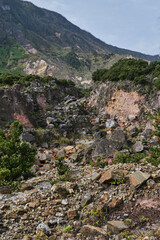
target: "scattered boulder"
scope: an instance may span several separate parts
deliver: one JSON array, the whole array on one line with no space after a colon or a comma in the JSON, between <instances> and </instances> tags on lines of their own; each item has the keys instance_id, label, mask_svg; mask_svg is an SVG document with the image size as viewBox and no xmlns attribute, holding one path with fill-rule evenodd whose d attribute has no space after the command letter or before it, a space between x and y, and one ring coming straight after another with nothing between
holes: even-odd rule
<instances>
[{"instance_id":1,"label":"scattered boulder","mask_svg":"<svg viewBox=\"0 0 160 240\"><path fill-rule=\"evenodd\" d=\"M101 175L101 173L95 172L92 174L91 180L92 178L92 181L95 181L99 179Z\"/></svg>"},{"instance_id":2,"label":"scattered boulder","mask_svg":"<svg viewBox=\"0 0 160 240\"><path fill-rule=\"evenodd\" d=\"M133 174L131 174L129 178L130 178L130 182L133 187L138 188L140 186L149 179L151 175L150 174L139 171L134 172Z\"/></svg>"},{"instance_id":3,"label":"scattered boulder","mask_svg":"<svg viewBox=\"0 0 160 240\"><path fill-rule=\"evenodd\" d=\"M11 194L12 191L11 190L8 186L1 186L0 189L0 194Z\"/></svg>"},{"instance_id":4,"label":"scattered boulder","mask_svg":"<svg viewBox=\"0 0 160 240\"><path fill-rule=\"evenodd\" d=\"M57 152L57 156L60 157L66 156L65 155L65 149L63 148Z\"/></svg>"},{"instance_id":5,"label":"scattered boulder","mask_svg":"<svg viewBox=\"0 0 160 240\"><path fill-rule=\"evenodd\" d=\"M120 142L121 144L125 144L126 142L126 136L123 130L119 129L117 129L113 131L109 137L109 138L107 136L107 139L113 140L112 141Z\"/></svg>"},{"instance_id":6,"label":"scattered boulder","mask_svg":"<svg viewBox=\"0 0 160 240\"><path fill-rule=\"evenodd\" d=\"M53 184L52 191L55 193L57 193L61 195L61 196L65 196L69 194L69 191L68 190L64 185L60 184L55 184L54 186Z\"/></svg>"},{"instance_id":7,"label":"scattered boulder","mask_svg":"<svg viewBox=\"0 0 160 240\"><path fill-rule=\"evenodd\" d=\"M117 234L124 230L128 228L127 224L126 226L125 223L122 221L108 221L107 223L107 227L108 231L109 231L113 234Z\"/></svg>"},{"instance_id":8,"label":"scattered boulder","mask_svg":"<svg viewBox=\"0 0 160 240\"><path fill-rule=\"evenodd\" d=\"M142 152L144 149L143 143L141 141L137 141L133 146L133 151L138 152Z\"/></svg>"},{"instance_id":9,"label":"scattered boulder","mask_svg":"<svg viewBox=\"0 0 160 240\"><path fill-rule=\"evenodd\" d=\"M28 132L25 132L21 134L20 138L22 142L27 141L25 142L34 143L35 141L35 136L32 134Z\"/></svg>"},{"instance_id":10,"label":"scattered boulder","mask_svg":"<svg viewBox=\"0 0 160 240\"><path fill-rule=\"evenodd\" d=\"M106 123L105 121L106 128L115 128L119 125L118 124L115 120L111 119L107 119Z\"/></svg>"},{"instance_id":11,"label":"scattered boulder","mask_svg":"<svg viewBox=\"0 0 160 240\"><path fill-rule=\"evenodd\" d=\"M117 207L124 201L122 199L116 198L115 199L111 201L108 205L109 209L112 209Z\"/></svg>"},{"instance_id":12,"label":"scattered boulder","mask_svg":"<svg viewBox=\"0 0 160 240\"><path fill-rule=\"evenodd\" d=\"M81 201L81 206L83 207L90 203L92 199L92 197L90 193L88 192L85 194L84 195Z\"/></svg>"},{"instance_id":13,"label":"scattered boulder","mask_svg":"<svg viewBox=\"0 0 160 240\"><path fill-rule=\"evenodd\" d=\"M126 172L121 170L115 169L108 169L110 170L106 170L102 175L99 181L101 185L102 184L108 182L112 180L121 180L125 177L126 173Z\"/></svg>"},{"instance_id":14,"label":"scattered boulder","mask_svg":"<svg viewBox=\"0 0 160 240\"><path fill-rule=\"evenodd\" d=\"M100 183L101 184L102 184L108 181L113 179L113 174L111 170L107 170L107 171L103 173L99 181Z\"/></svg>"},{"instance_id":15,"label":"scattered boulder","mask_svg":"<svg viewBox=\"0 0 160 240\"><path fill-rule=\"evenodd\" d=\"M51 234L51 231L49 227L48 228L48 224L47 226L44 222L42 222L37 226L36 230L37 234L39 232L43 232L44 234L49 235Z\"/></svg>"},{"instance_id":16,"label":"scattered boulder","mask_svg":"<svg viewBox=\"0 0 160 240\"><path fill-rule=\"evenodd\" d=\"M76 210L68 210L67 215L69 219L73 219L77 217L78 215Z\"/></svg>"},{"instance_id":17,"label":"scattered boulder","mask_svg":"<svg viewBox=\"0 0 160 240\"><path fill-rule=\"evenodd\" d=\"M116 151L122 149L120 148L124 145L122 144L124 143L112 140L105 139L101 139L96 141L95 142L93 148L92 154L92 158L96 160L98 158L96 157L101 157L106 158L110 156L113 156Z\"/></svg>"},{"instance_id":18,"label":"scattered boulder","mask_svg":"<svg viewBox=\"0 0 160 240\"><path fill-rule=\"evenodd\" d=\"M23 183L21 186L21 191L25 191L28 190L26 191L31 190L35 188L31 185L32 184L27 183Z\"/></svg>"},{"instance_id":19,"label":"scattered boulder","mask_svg":"<svg viewBox=\"0 0 160 240\"><path fill-rule=\"evenodd\" d=\"M85 225L81 228L80 232L83 233L81 234L87 237L88 235L88 237L93 236L93 237L101 235L106 237L105 238L105 239L109 239L108 235L106 230L102 228L96 227L89 225Z\"/></svg>"}]
</instances>

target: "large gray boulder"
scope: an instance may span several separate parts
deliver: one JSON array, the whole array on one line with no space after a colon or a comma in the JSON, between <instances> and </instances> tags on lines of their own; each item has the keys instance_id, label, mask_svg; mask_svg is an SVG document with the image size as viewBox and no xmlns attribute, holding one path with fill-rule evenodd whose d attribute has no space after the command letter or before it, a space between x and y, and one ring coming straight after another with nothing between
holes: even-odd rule
<instances>
[{"instance_id":1,"label":"large gray boulder","mask_svg":"<svg viewBox=\"0 0 160 240\"><path fill-rule=\"evenodd\" d=\"M118 124L115 120L111 119L107 119L105 124L106 126L106 128L115 128L119 125Z\"/></svg>"},{"instance_id":2,"label":"large gray boulder","mask_svg":"<svg viewBox=\"0 0 160 240\"><path fill-rule=\"evenodd\" d=\"M143 143L141 141L137 141L133 146L133 151L138 152L142 152L144 148Z\"/></svg>"},{"instance_id":3,"label":"large gray boulder","mask_svg":"<svg viewBox=\"0 0 160 240\"><path fill-rule=\"evenodd\" d=\"M35 136L32 134L28 132L25 132L21 134L20 138L23 143L25 141L31 143L35 142Z\"/></svg>"},{"instance_id":4,"label":"large gray boulder","mask_svg":"<svg viewBox=\"0 0 160 240\"><path fill-rule=\"evenodd\" d=\"M111 156L113 156L116 151L122 149L120 148L124 145L122 144L124 143L116 141L107 139L101 139L97 141L95 141L94 146L94 148L92 152L92 158L96 160L98 156L99 158L100 156L104 158Z\"/></svg>"}]
</instances>

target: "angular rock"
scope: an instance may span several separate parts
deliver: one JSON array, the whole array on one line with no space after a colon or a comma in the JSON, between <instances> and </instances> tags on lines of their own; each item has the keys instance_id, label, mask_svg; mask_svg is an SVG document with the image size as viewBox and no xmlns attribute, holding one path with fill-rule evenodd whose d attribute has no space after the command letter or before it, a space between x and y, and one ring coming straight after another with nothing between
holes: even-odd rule
<instances>
[{"instance_id":1,"label":"angular rock","mask_svg":"<svg viewBox=\"0 0 160 240\"><path fill-rule=\"evenodd\" d=\"M65 196L69 194L69 190L67 189L66 188L66 187L60 184L55 184L54 186L53 184L52 191L55 193L57 193L63 196Z\"/></svg>"},{"instance_id":2,"label":"angular rock","mask_svg":"<svg viewBox=\"0 0 160 240\"><path fill-rule=\"evenodd\" d=\"M33 201L35 202L30 202L29 205L30 208L34 208L38 206L39 205L39 201L37 200Z\"/></svg>"},{"instance_id":3,"label":"angular rock","mask_svg":"<svg viewBox=\"0 0 160 240\"><path fill-rule=\"evenodd\" d=\"M111 170L106 171L101 177L99 181L101 185L102 184L110 180L112 180L113 176L113 174Z\"/></svg>"},{"instance_id":4,"label":"angular rock","mask_svg":"<svg viewBox=\"0 0 160 240\"><path fill-rule=\"evenodd\" d=\"M81 206L83 207L90 203L92 198L91 194L87 192L83 197L81 201Z\"/></svg>"},{"instance_id":5,"label":"angular rock","mask_svg":"<svg viewBox=\"0 0 160 240\"><path fill-rule=\"evenodd\" d=\"M109 231L114 234L117 234L124 230L128 228L127 224L126 226L125 223L122 221L108 221L107 224L108 231Z\"/></svg>"},{"instance_id":6,"label":"angular rock","mask_svg":"<svg viewBox=\"0 0 160 240\"><path fill-rule=\"evenodd\" d=\"M77 217L78 215L76 210L68 210L67 215L69 219L73 219Z\"/></svg>"},{"instance_id":7,"label":"angular rock","mask_svg":"<svg viewBox=\"0 0 160 240\"><path fill-rule=\"evenodd\" d=\"M21 186L21 191L31 190L35 188L30 184L26 183L23 183Z\"/></svg>"},{"instance_id":8,"label":"angular rock","mask_svg":"<svg viewBox=\"0 0 160 240\"><path fill-rule=\"evenodd\" d=\"M137 141L133 146L133 151L138 152L142 152L144 148L143 143L141 141Z\"/></svg>"},{"instance_id":9,"label":"angular rock","mask_svg":"<svg viewBox=\"0 0 160 240\"><path fill-rule=\"evenodd\" d=\"M89 163L89 162L92 158L92 152L94 148L94 143L93 145L86 149L86 152L85 150L83 161L87 163Z\"/></svg>"},{"instance_id":10,"label":"angular rock","mask_svg":"<svg viewBox=\"0 0 160 240\"><path fill-rule=\"evenodd\" d=\"M137 188L143 184L143 183L149 179L151 175L150 174L139 171L137 171L135 172L129 176L130 179L130 183L133 187Z\"/></svg>"},{"instance_id":11,"label":"angular rock","mask_svg":"<svg viewBox=\"0 0 160 240\"><path fill-rule=\"evenodd\" d=\"M108 201L109 200L109 196L108 192L104 192L104 193L101 197L101 201L104 202Z\"/></svg>"},{"instance_id":12,"label":"angular rock","mask_svg":"<svg viewBox=\"0 0 160 240\"><path fill-rule=\"evenodd\" d=\"M107 119L106 124L105 122L106 128L114 128L118 126L117 122L115 120L111 119Z\"/></svg>"},{"instance_id":13,"label":"angular rock","mask_svg":"<svg viewBox=\"0 0 160 240\"><path fill-rule=\"evenodd\" d=\"M91 177L92 181L95 181L99 179L101 175L102 174L96 172L94 173L93 173Z\"/></svg>"},{"instance_id":14,"label":"angular rock","mask_svg":"<svg viewBox=\"0 0 160 240\"><path fill-rule=\"evenodd\" d=\"M96 160L98 158L96 157L101 157L105 158L113 156L116 151L121 149L121 148L123 145L123 143L119 141L110 140L108 139L103 139L102 137L102 139L95 141L93 146L92 149L92 158Z\"/></svg>"},{"instance_id":15,"label":"angular rock","mask_svg":"<svg viewBox=\"0 0 160 240\"><path fill-rule=\"evenodd\" d=\"M38 155L38 157L41 162L45 162L47 158L46 154L44 153L38 152L37 157Z\"/></svg>"},{"instance_id":16,"label":"angular rock","mask_svg":"<svg viewBox=\"0 0 160 240\"><path fill-rule=\"evenodd\" d=\"M57 156L60 157L66 156L65 155L65 149L63 147L61 150L57 152Z\"/></svg>"},{"instance_id":17,"label":"angular rock","mask_svg":"<svg viewBox=\"0 0 160 240\"><path fill-rule=\"evenodd\" d=\"M46 165L43 165L42 169L46 171L52 170L53 168L53 166L49 164L44 164Z\"/></svg>"},{"instance_id":18,"label":"angular rock","mask_svg":"<svg viewBox=\"0 0 160 240\"><path fill-rule=\"evenodd\" d=\"M51 234L51 231L49 227L48 228L48 224L47 226L44 222L42 222L37 226L36 230L37 234L39 232L43 232L44 234L49 235Z\"/></svg>"},{"instance_id":19,"label":"angular rock","mask_svg":"<svg viewBox=\"0 0 160 240\"><path fill-rule=\"evenodd\" d=\"M101 185L102 184L106 182L108 182L112 180L120 179L120 180L124 178L126 174L125 171L123 171L116 169L118 170L114 169L110 169L106 171L102 174L102 175L99 181Z\"/></svg>"},{"instance_id":20,"label":"angular rock","mask_svg":"<svg viewBox=\"0 0 160 240\"><path fill-rule=\"evenodd\" d=\"M81 228L80 233L81 231L82 235L91 237L89 236L91 236L95 237L93 236L98 236L100 235L105 236L105 239L109 239L107 232L102 228L96 227L89 225L85 225Z\"/></svg>"},{"instance_id":21,"label":"angular rock","mask_svg":"<svg viewBox=\"0 0 160 240\"><path fill-rule=\"evenodd\" d=\"M126 140L126 136L124 132L122 131L124 130L118 129L117 129L113 131L109 139L113 141L119 142L123 144L125 144Z\"/></svg>"},{"instance_id":22,"label":"angular rock","mask_svg":"<svg viewBox=\"0 0 160 240\"><path fill-rule=\"evenodd\" d=\"M110 209L118 207L122 202L122 199L116 198L115 199L111 201L108 205L108 206Z\"/></svg>"},{"instance_id":23,"label":"angular rock","mask_svg":"<svg viewBox=\"0 0 160 240\"><path fill-rule=\"evenodd\" d=\"M28 132L24 132L26 133L22 133L20 137L21 141L25 141L31 143L35 142L35 136Z\"/></svg>"},{"instance_id":24,"label":"angular rock","mask_svg":"<svg viewBox=\"0 0 160 240\"><path fill-rule=\"evenodd\" d=\"M72 154L70 157L71 161L73 162L77 162L79 158L78 154Z\"/></svg>"},{"instance_id":25,"label":"angular rock","mask_svg":"<svg viewBox=\"0 0 160 240\"><path fill-rule=\"evenodd\" d=\"M6 186L1 186L0 189L0 194L11 194L11 192L12 192L10 188Z\"/></svg>"}]
</instances>

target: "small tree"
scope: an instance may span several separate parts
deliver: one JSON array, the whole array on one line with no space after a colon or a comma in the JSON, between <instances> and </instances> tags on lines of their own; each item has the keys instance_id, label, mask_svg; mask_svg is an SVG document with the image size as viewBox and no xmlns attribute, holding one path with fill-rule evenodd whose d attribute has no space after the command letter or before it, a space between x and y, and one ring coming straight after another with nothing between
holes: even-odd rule
<instances>
[{"instance_id":1,"label":"small tree","mask_svg":"<svg viewBox=\"0 0 160 240\"><path fill-rule=\"evenodd\" d=\"M27 143L25 142L21 143L20 140L20 134L22 133L23 129L23 125L17 121L15 121L10 125L10 129L7 131L0 130L0 185L2 185L6 182L9 181L13 181L22 176L26 179L30 172L29 169L33 164L35 160L36 149L32 147Z\"/></svg>"},{"instance_id":2,"label":"small tree","mask_svg":"<svg viewBox=\"0 0 160 240\"><path fill-rule=\"evenodd\" d=\"M152 133L153 135L157 137L158 142L158 146L157 147L151 146L149 144L149 148L150 156L148 159L148 162L152 163L154 165L158 166L160 163L160 112L157 112L157 114L153 116L152 114L151 117L151 118L155 120L155 121L154 125L155 129Z\"/></svg>"}]
</instances>

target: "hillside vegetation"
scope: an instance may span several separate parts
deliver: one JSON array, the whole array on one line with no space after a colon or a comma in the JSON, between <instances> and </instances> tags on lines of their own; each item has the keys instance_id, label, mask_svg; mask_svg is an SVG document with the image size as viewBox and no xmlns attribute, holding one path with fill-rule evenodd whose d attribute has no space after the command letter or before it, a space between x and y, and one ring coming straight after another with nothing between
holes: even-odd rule
<instances>
[{"instance_id":1,"label":"hillside vegetation","mask_svg":"<svg viewBox=\"0 0 160 240\"><path fill-rule=\"evenodd\" d=\"M59 79L49 76L41 77L37 75L24 75L18 74L4 73L0 73L0 86L11 86L17 83L21 83L28 84L32 82L37 81L37 80L44 84L46 83L50 83L50 81L54 81L56 84L66 86L72 86L76 85L70 80L63 79Z\"/></svg>"},{"instance_id":2,"label":"hillside vegetation","mask_svg":"<svg viewBox=\"0 0 160 240\"><path fill-rule=\"evenodd\" d=\"M0 0L0 71L3 72L17 73L15 74L24 73L44 76L47 75L51 75L58 78L64 78L71 79L78 83L84 80L91 80L91 73L99 68L107 68L120 59L129 56L140 58L150 61L160 60L159 55L153 56L118 48L107 44L85 31L74 25L61 15L55 12L39 8L29 2L17 0Z\"/></svg>"},{"instance_id":3,"label":"hillside vegetation","mask_svg":"<svg viewBox=\"0 0 160 240\"><path fill-rule=\"evenodd\" d=\"M160 62L156 61L149 63L146 61L139 59L123 59L114 64L110 69L99 69L92 74L92 78L94 82L101 81L103 82L108 81L114 81L116 82L120 80L125 81L125 80L129 80L136 84L149 85L155 86L156 88L160 89Z\"/></svg>"}]
</instances>

